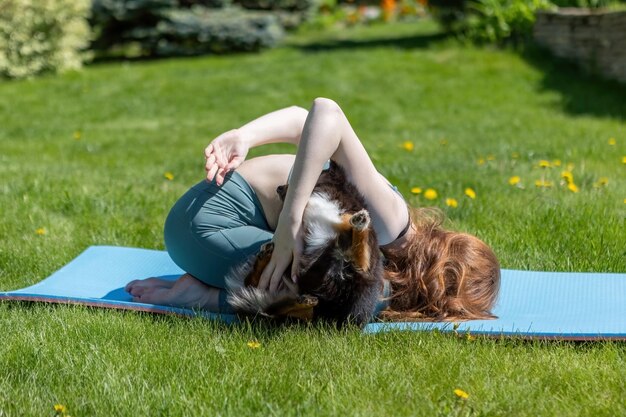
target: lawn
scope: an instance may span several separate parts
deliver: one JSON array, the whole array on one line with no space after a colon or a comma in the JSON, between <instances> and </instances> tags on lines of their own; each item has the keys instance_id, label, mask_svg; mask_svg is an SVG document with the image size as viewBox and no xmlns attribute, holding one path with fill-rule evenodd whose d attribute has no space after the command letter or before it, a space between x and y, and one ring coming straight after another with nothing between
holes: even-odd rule
<instances>
[{"instance_id":1,"label":"lawn","mask_svg":"<svg viewBox=\"0 0 626 417\"><path fill-rule=\"evenodd\" d=\"M163 249L162 224L173 202L204 175L203 149L213 137L269 111L294 104L307 107L316 96L331 97L340 104L377 165L414 205L439 205L449 216L448 226L474 233L493 246L504 268L558 271L626 272L624 220L626 216L626 87L581 73L534 50L523 53L462 45L441 35L430 21L292 36L284 46L262 53L124 63L98 63L78 72L26 81L0 82L0 284L3 291L37 283L91 245L115 245ZM53 416L55 403L65 405L70 416L239 415L424 415L609 416L626 414L626 344L605 342L585 343L468 339L434 333L397 332L363 336L356 328L338 331L322 326L267 327L254 324L230 327L201 319L187 319L68 306L0 302L0 416ZM255 149L253 155L295 151L288 144ZM415 187L436 189L439 197L432 201L410 191ZM570 170L578 192L571 191L561 172ZM453 394L458 387L470 395L466 401ZM446 207L446 198L456 198L458 207ZM463 195L467 187L475 190L475 200ZM249 341L259 341L259 348L248 347Z\"/></svg>"}]
</instances>

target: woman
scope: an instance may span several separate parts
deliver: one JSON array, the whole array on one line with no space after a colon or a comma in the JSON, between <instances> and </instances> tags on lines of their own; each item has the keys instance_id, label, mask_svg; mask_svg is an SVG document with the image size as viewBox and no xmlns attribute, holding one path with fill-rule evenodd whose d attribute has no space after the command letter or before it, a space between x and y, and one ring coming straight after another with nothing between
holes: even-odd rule
<instances>
[{"instance_id":1,"label":"woman","mask_svg":"<svg viewBox=\"0 0 626 417\"><path fill-rule=\"evenodd\" d=\"M165 243L170 256L186 273L174 282L152 278L132 281L126 287L134 301L227 312L224 277L228 269L257 251L263 243L273 240L275 246L271 260L261 275L260 287L274 290L283 285L282 278L290 264L296 265L302 251L302 215L313 188L327 160L331 159L344 168L349 179L363 195L386 262L385 274L391 288L387 308L380 313L380 318L394 320L418 319L445 320L481 319L494 317L490 313L499 289L500 275L498 262L491 248L472 235L442 230L440 219L429 210L410 208L394 187L378 172L338 104L328 98L315 98L310 111L294 106L264 115L239 128L224 133L215 138L205 150L207 178L187 192L172 208L165 225ZM244 160L250 147L275 142L289 142L298 146L296 155L272 155ZM284 205L276 195L276 186L290 182ZM291 278L297 282L296 270L292 267Z\"/></svg>"}]
</instances>

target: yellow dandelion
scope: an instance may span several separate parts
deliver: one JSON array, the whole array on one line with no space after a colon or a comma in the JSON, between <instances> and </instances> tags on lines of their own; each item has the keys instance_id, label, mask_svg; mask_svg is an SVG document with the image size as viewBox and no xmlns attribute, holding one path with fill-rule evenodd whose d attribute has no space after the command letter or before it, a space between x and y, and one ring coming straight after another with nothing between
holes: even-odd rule
<instances>
[{"instance_id":1,"label":"yellow dandelion","mask_svg":"<svg viewBox=\"0 0 626 417\"><path fill-rule=\"evenodd\" d=\"M403 141L402 147L407 151L413 151L414 147L414 146L413 142L409 141L405 141L404 143Z\"/></svg>"},{"instance_id":2,"label":"yellow dandelion","mask_svg":"<svg viewBox=\"0 0 626 417\"><path fill-rule=\"evenodd\" d=\"M467 333L466 338L468 341L472 341L475 340L475 337L473 336L469 333Z\"/></svg>"},{"instance_id":3,"label":"yellow dandelion","mask_svg":"<svg viewBox=\"0 0 626 417\"><path fill-rule=\"evenodd\" d=\"M437 194L436 190L432 189L433 188L428 188L424 193L424 197L429 200L433 200L437 198L438 194Z\"/></svg>"},{"instance_id":4,"label":"yellow dandelion","mask_svg":"<svg viewBox=\"0 0 626 417\"><path fill-rule=\"evenodd\" d=\"M168 171L169 172L165 172L164 175L165 178L170 181L174 179L174 177L173 173L172 173Z\"/></svg>"},{"instance_id":5,"label":"yellow dandelion","mask_svg":"<svg viewBox=\"0 0 626 417\"><path fill-rule=\"evenodd\" d=\"M471 188L470 189L469 187L464 190L465 195L471 199L475 199L476 195L475 191Z\"/></svg>"},{"instance_id":6,"label":"yellow dandelion","mask_svg":"<svg viewBox=\"0 0 626 417\"><path fill-rule=\"evenodd\" d=\"M413 194L417 194L415 195L422 193L422 189L419 187L415 187L411 188L411 190L412 195Z\"/></svg>"},{"instance_id":7,"label":"yellow dandelion","mask_svg":"<svg viewBox=\"0 0 626 417\"><path fill-rule=\"evenodd\" d=\"M440 145L443 146L447 146L448 144L447 138L446 140L445 138L440 140Z\"/></svg>"},{"instance_id":8,"label":"yellow dandelion","mask_svg":"<svg viewBox=\"0 0 626 417\"><path fill-rule=\"evenodd\" d=\"M454 394L458 397L464 400L466 400L469 398L469 394L466 392L458 388L454 390Z\"/></svg>"},{"instance_id":9,"label":"yellow dandelion","mask_svg":"<svg viewBox=\"0 0 626 417\"><path fill-rule=\"evenodd\" d=\"M538 166L542 168L546 168L551 167L550 161L544 160L540 160L538 164Z\"/></svg>"},{"instance_id":10,"label":"yellow dandelion","mask_svg":"<svg viewBox=\"0 0 626 417\"><path fill-rule=\"evenodd\" d=\"M552 161L552 165L556 167L560 167L562 163L561 161L562 160L556 159Z\"/></svg>"},{"instance_id":11,"label":"yellow dandelion","mask_svg":"<svg viewBox=\"0 0 626 417\"><path fill-rule=\"evenodd\" d=\"M622 159L622 163L625 164L626 164L626 156L623 156Z\"/></svg>"},{"instance_id":12,"label":"yellow dandelion","mask_svg":"<svg viewBox=\"0 0 626 417\"><path fill-rule=\"evenodd\" d=\"M626 204L626 197L624 200L624 204Z\"/></svg>"},{"instance_id":13,"label":"yellow dandelion","mask_svg":"<svg viewBox=\"0 0 626 417\"><path fill-rule=\"evenodd\" d=\"M518 159L520 156L521 155L517 152L512 152L511 157L514 159Z\"/></svg>"},{"instance_id":14,"label":"yellow dandelion","mask_svg":"<svg viewBox=\"0 0 626 417\"><path fill-rule=\"evenodd\" d=\"M255 349L260 348L261 344L259 342L255 341L251 341L246 343L249 348Z\"/></svg>"},{"instance_id":15,"label":"yellow dandelion","mask_svg":"<svg viewBox=\"0 0 626 417\"><path fill-rule=\"evenodd\" d=\"M610 139L609 137L608 144L612 146L616 145L616 139L613 137L611 137Z\"/></svg>"},{"instance_id":16,"label":"yellow dandelion","mask_svg":"<svg viewBox=\"0 0 626 417\"><path fill-rule=\"evenodd\" d=\"M579 188L573 182L569 182L567 187L568 189L569 190L575 193L577 193L579 192Z\"/></svg>"},{"instance_id":17,"label":"yellow dandelion","mask_svg":"<svg viewBox=\"0 0 626 417\"><path fill-rule=\"evenodd\" d=\"M518 176L513 176L509 178L508 183L511 185L517 185L519 182L520 184L521 178Z\"/></svg>"},{"instance_id":18,"label":"yellow dandelion","mask_svg":"<svg viewBox=\"0 0 626 417\"><path fill-rule=\"evenodd\" d=\"M477 164L479 165L483 165L485 163L485 159L481 157L477 160Z\"/></svg>"},{"instance_id":19,"label":"yellow dandelion","mask_svg":"<svg viewBox=\"0 0 626 417\"><path fill-rule=\"evenodd\" d=\"M491 161L495 160L495 156L493 154L489 154L490 155L487 155L486 159L488 160L486 161Z\"/></svg>"},{"instance_id":20,"label":"yellow dandelion","mask_svg":"<svg viewBox=\"0 0 626 417\"><path fill-rule=\"evenodd\" d=\"M35 233L38 235L43 235L47 234L47 230L46 229L42 227L43 228L39 228L35 230Z\"/></svg>"},{"instance_id":21,"label":"yellow dandelion","mask_svg":"<svg viewBox=\"0 0 626 417\"><path fill-rule=\"evenodd\" d=\"M446 205L450 207L455 208L458 206L458 203L456 199L452 198L447 198L445 201Z\"/></svg>"},{"instance_id":22,"label":"yellow dandelion","mask_svg":"<svg viewBox=\"0 0 626 417\"><path fill-rule=\"evenodd\" d=\"M567 183L569 184L573 183L573 176L571 172L569 171L564 171L561 173L561 177L566 180Z\"/></svg>"},{"instance_id":23,"label":"yellow dandelion","mask_svg":"<svg viewBox=\"0 0 626 417\"><path fill-rule=\"evenodd\" d=\"M58 414L63 414L67 412L67 408L63 405L61 404L55 404L54 407L54 411Z\"/></svg>"},{"instance_id":24,"label":"yellow dandelion","mask_svg":"<svg viewBox=\"0 0 626 417\"><path fill-rule=\"evenodd\" d=\"M570 163L568 163L566 168L564 169L567 171L573 171L574 169L574 163L573 165L570 161Z\"/></svg>"},{"instance_id":25,"label":"yellow dandelion","mask_svg":"<svg viewBox=\"0 0 626 417\"><path fill-rule=\"evenodd\" d=\"M73 138L76 140L80 140L82 135L81 131L78 130L73 133Z\"/></svg>"}]
</instances>

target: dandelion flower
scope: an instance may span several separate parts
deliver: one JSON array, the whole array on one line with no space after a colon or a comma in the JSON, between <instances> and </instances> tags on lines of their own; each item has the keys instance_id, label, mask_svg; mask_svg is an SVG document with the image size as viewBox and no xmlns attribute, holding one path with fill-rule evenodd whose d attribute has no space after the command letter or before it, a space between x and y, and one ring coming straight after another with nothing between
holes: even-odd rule
<instances>
[{"instance_id":1,"label":"dandelion flower","mask_svg":"<svg viewBox=\"0 0 626 417\"><path fill-rule=\"evenodd\" d=\"M412 195L413 194L417 194L415 195L422 193L422 189L419 187L415 187L411 188L411 190Z\"/></svg>"},{"instance_id":2,"label":"dandelion flower","mask_svg":"<svg viewBox=\"0 0 626 417\"><path fill-rule=\"evenodd\" d=\"M464 190L465 195L471 199L475 199L476 195L475 191L471 188L470 189L469 187Z\"/></svg>"},{"instance_id":3,"label":"dandelion flower","mask_svg":"<svg viewBox=\"0 0 626 417\"><path fill-rule=\"evenodd\" d=\"M413 142L409 141L404 141L406 142L403 142L402 146L405 150L410 152L414 150L414 146Z\"/></svg>"},{"instance_id":4,"label":"dandelion flower","mask_svg":"<svg viewBox=\"0 0 626 417\"><path fill-rule=\"evenodd\" d=\"M67 412L67 408L63 405L61 404L55 404L54 407L54 411L58 414L63 414Z\"/></svg>"},{"instance_id":5,"label":"dandelion flower","mask_svg":"<svg viewBox=\"0 0 626 417\"><path fill-rule=\"evenodd\" d=\"M622 163L625 164L626 164L626 156L623 156L622 159Z\"/></svg>"},{"instance_id":6,"label":"dandelion flower","mask_svg":"<svg viewBox=\"0 0 626 417\"><path fill-rule=\"evenodd\" d=\"M170 180L170 181L174 179L174 177L173 173L172 173L168 171L164 173L164 177L168 180Z\"/></svg>"},{"instance_id":7,"label":"dandelion flower","mask_svg":"<svg viewBox=\"0 0 626 417\"><path fill-rule=\"evenodd\" d=\"M469 333L467 333L466 338L468 341L472 341L475 340L475 337L473 336Z\"/></svg>"},{"instance_id":8,"label":"dandelion flower","mask_svg":"<svg viewBox=\"0 0 626 417\"><path fill-rule=\"evenodd\" d=\"M611 137L610 139L609 137L608 144L612 146L616 145L616 139L613 137Z\"/></svg>"},{"instance_id":9,"label":"dandelion flower","mask_svg":"<svg viewBox=\"0 0 626 417\"><path fill-rule=\"evenodd\" d=\"M538 164L539 167L543 168L547 168L551 167L550 161L544 160L540 160Z\"/></svg>"},{"instance_id":10,"label":"dandelion flower","mask_svg":"<svg viewBox=\"0 0 626 417\"><path fill-rule=\"evenodd\" d=\"M518 176L513 176L509 178L508 183L511 185L517 185L521 180L522 179Z\"/></svg>"},{"instance_id":11,"label":"dandelion flower","mask_svg":"<svg viewBox=\"0 0 626 417\"><path fill-rule=\"evenodd\" d=\"M456 199L452 198L447 198L445 201L446 205L450 207L455 208L458 206L458 203Z\"/></svg>"},{"instance_id":12,"label":"dandelion flower","mask_svg":"<svg viewBox=\"0 0 626 417\"><path fill-rule=\"evenodd\" d=\"M458 397L465 400L469 398L469 394L466 392L458 388L454 390L454 394Z\"/></svg>"},{"instance_id":13,"label":"dandelion flower","mask_svg":"<svg viewBox=\"0 0 626 417\"><path fill-rule=\"evenodd\" d=\"M579 188L573 182L569 182L567 187L568 189L569 190L575 193L577 193L579 192Z\"/></svg>"},{"instance_id":14,"label":"dandelion flower","mask_svg":"<svg viewBox=\"0 0 626 417\"><path fill-rule=\"evenodd\" d=\"M437 198L438 194L437 194L436 190L432 189L433 188L428 188L424 193L424 197L429 200L433 200Z\"/></svg>"},{"instance_id":15,"label":"dandelion flower","mask_svg":"<svg viewBox=\"0 0 626 417\"><path fill-rule=\"evenodd\" d=\"M571 172L569 171L564 171L561 173L561 177L566 180L567 183L569 184L573 183L573 176Z\"/></svg>"},{"instance_id":16,"label":"dandelion flower","mask_svg":"<svg viewBox=\"0 0 626 417\"><path fill-rule=\"evenodd\" d=\"M512 152L511 157L514 159L518 159L520 156L521 155L517 152Z\"/></svg>"},{"instance_id":17,"label":"dandelion flower","mask_svg":"<svg viewBox=\"0 0 626 417\"><path fill-rule=\"evenodd\" d=\"M443 146L447 146L448 144L447 138L446 140L445 138L440 140L440 145Z\"/></svg>"},{"instance_id":18,"label":"dandelion flower","mask_svg":"<svg viewBox=\"0 0 626 417\"><path fill-rule=\"evenodd\" d=\"M485 159L481 157L477 160L477 164L479 165L483 165L485 163Z\"/></svg>"},{"instance_id":19,"label":"dandelion flower","mask_svg":"<svg viewBox=\"0 0 626 417\"><path fill-rule=\"evenodd\" d=\"M78 130L73 133L73 138L76 140L80 140L82 135L81 131Z\"/></svg>"},{"instance_id":20,"label":"dandelion flower","mask_svg":"<svg viewBox=\"0 0 626 417\"><path fill-rule=\"evenodd\" d=\"M256 349L260 347L262 345L259 342L255 341L249 341L251 342L247 342L247 346L252 349Z\"/></svg>"},{"instance_id":21,"label":"dandelion flower","mask_svg":"<svg viewBox=\"0 0 626 417\"><path fill-rule=\"evenodd\" d=\"M44 228L39 228L35 230L35 233L38 235L45 235L47 232L48 231Z\"/></svg>"},{"instance_id":22,"label":"dandelion flower","mask_svg":"<svg viewBox=\"0 0 626 417\"><path fill-rule=\"evenodd\" d=\"M560 167L562 163L561 161L562 160L556 159L552 161L552 165L556 167Z\"/></svg>"},{"instance_id":23,"label":"dandelion flower","mask_svg":"<svg viewBox=\"0 0 626 417\"><path fill-rule=\"evenodd\" d=\"M574 167L575 167L573 163L568 163L566 167L566 170L571 172L572 170L573 172Z\"/></svg>"}]
</instances>

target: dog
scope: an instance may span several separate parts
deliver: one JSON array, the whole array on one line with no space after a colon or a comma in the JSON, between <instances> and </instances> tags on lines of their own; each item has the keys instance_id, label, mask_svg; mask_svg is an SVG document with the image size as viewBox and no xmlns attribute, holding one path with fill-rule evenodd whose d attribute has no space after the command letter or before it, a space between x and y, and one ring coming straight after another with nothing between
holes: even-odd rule
<instances>
[{"instance_id":1,"label":"dog","mask_svg":"<svg viewBox=\"0 0 626 417\"><path fill-rule=\"evenodd\" d=\"M261 273L270 260L274 247L272 242L264 243L259 252L231 271L226 279L229 290L227 301L239 314L277 318L294 318L304 320L323 320L342 325L348 322L363 326L372 319L383 285L383 259L364 198L347 178L343 169L331 160L329 169L322 172L314 188L303 214L304 248L297 270L298 284L293 283L287 274L292 270L290 266L283 277L285 288L275 292L258 288ZM277 187L277 192L284 203L288 184Z\"/></svg>"}]
</instances>

